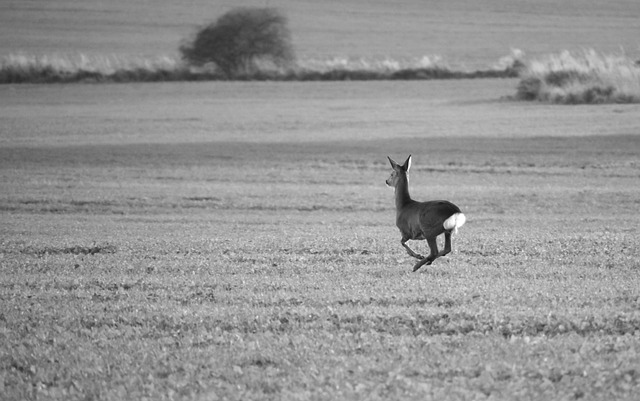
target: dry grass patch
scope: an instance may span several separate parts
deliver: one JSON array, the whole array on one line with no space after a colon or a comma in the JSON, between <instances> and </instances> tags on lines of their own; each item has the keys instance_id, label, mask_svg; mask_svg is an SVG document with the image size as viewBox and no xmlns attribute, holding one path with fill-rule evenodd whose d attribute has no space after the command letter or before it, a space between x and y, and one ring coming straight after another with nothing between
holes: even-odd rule
<instances>
[{"instance_id":1,"label":"dry grass patch","mask_svg":"<svg viewBox=\"0 0 640 401\"><path fill-rule=\"evenodd\" d=\"M640 64L622 55L604 55L590 50L579 54L574 54L567 51L538 60L531 61L523 73L517 91L517 98L523 100L536 100L555 103L570 104L629 103L640 103Z\"/></svg>"}]
</instances>

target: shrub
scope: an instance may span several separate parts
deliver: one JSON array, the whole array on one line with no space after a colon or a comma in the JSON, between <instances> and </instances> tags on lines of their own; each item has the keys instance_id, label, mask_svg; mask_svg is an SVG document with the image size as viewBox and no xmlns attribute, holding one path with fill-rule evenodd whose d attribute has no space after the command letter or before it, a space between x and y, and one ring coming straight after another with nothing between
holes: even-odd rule
<instances>
[{"instance_id":1,"label":"shrub","mask_svg":"<svg viewBox=\"0 0 640 401\"><path fill-rule=\"evenodd\" d=\"M535 77L524 77L519 83L517 87L516 98L520 100L525 100L529 101L536 100L541 98L542 79Z\"/></svg>"},{"instance_id":2,"label":"shrub","mask_svg":"<svg viewBox=\"0 0 640 401\"><path fill-rule=\"evenodd\" d=\"M193 65L200 66L210 63L214 63L218 69L228 76L248 75L254 73L258 70L258 64L264 62L271 63L277 67L286 67L293 62L294 57L286 18L275 8L236 8L223 15L214 22L200 29L191 43L184 44L179 48L184 60Z\"/></svg>"}]
</instances>

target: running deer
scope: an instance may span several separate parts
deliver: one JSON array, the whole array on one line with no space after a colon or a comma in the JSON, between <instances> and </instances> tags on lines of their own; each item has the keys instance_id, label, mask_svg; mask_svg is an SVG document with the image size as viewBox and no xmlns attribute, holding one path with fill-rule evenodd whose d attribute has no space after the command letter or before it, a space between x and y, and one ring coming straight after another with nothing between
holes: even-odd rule
<instances>
[{"instance_id":1,"label":"running deer","mask_svg":"<svg viewBox=\"0 0 640 401\"><path fill-rule=\"evenodd\" d=\"M389 157L388 158L393 169L390 177L386 180L386 184L395 189L396 216L396 224L402 235L401 244L407 250L408 254L418 260L413 269L414 272L424 265L429 265L437 258L446 255L451 252L451 239L452 233L457 233L457 229L465 224L466 218L459 208L449 201L439 200L420 202L411 199L408 186L408 174L411 164L411 154L401 166ZM405 243L409 240L422 240L426 239L431 253L426 257L416 253ZM442 251L438 251L436 237L443 233L445 237L445 245Z\"/></svg>"}]
</instances>

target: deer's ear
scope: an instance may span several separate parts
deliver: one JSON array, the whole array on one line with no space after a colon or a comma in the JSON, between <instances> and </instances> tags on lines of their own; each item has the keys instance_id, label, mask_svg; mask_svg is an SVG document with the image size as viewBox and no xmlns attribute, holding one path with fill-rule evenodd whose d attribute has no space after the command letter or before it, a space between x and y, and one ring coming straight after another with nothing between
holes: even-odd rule
<instances>
[{"instance_id":1,"label":"deer's ear","mask_svg":"<svg viewBox=\"0 0 640 401\"><path fill-rule=\"evenodd\" d=\"M411 155L409 155L409 156L405 162L403 166L403 169L407 172L408 172L411 166Z\"/></svg>"},{"instance_id":2,"label":"deer's ear","mask_svg":"<svg viewBox=\"0 0 640 401\"><path fill-rule=\"evenodd\" d=\"M393 169L397 169L398 168L398 164L388 156L388 159Z\"/></svg>"}]
</instances>

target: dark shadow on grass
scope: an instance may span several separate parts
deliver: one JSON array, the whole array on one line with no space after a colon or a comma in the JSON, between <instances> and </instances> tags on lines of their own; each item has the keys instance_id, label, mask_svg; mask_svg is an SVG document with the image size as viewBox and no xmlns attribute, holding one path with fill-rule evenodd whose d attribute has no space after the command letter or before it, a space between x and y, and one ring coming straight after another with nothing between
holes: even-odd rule
<instances>
[{"instance_id":1,"label":"dark shadow on grass","mask_svg":"<svg viewBox=\"0 0 640 401\"><path fill-rule=\"evenodd\" d=\"M38 256L66 254L79 255L93 255L101 253L111 254L116 252L117 250L115 246L111 245L91 246L91 247L75 245L70 247L29 247L22 250L20 253Z\"/></svg>"}]
</instances>

